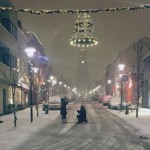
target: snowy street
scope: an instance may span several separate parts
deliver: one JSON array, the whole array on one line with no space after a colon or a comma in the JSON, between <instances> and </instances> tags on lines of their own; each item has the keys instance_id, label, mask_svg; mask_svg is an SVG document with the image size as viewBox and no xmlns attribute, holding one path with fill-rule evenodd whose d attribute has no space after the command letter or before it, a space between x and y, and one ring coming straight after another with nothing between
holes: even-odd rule
<instances>
[{"instance_id":1,"label":"snowy street","mask_svg":"<svg viewBox=\"0 0 150 150\"><path fill-rule=\"evenodd\" d=\"M78 101L74 103L70 103L68 107L67 123L62 125L59 110L50 110L48 115L42 110L42 106L40 106L39 113L39 117L36 116L36 109L34 109L34 118L32 123L30 123L30 112L29 108L22 111L18 111L17 114L18 121L17 122L17 126L15 129L13 122L13 114L0 117L5 122L0 125L0 141L1 149L6 150L31 150L35 149L40 150L48 150L52 149L63 150L74 150L81 149L88 150L92 149L97 150L107 150L111 148L113 150L147 150L150 146L146 140L139 138L139 129L135 128L133 124L128 123L124 118L133 115L129 114L128 116L124 116L122 120L121 117L117 117L114 110L108 110L106 106L102 106L100 103L96 102L88 101L84 101L87 112L88 123L78 124L77 123L76 115L81 103ZM120 116L122 112L117 111Z\"/></svg>"}]
</instances>

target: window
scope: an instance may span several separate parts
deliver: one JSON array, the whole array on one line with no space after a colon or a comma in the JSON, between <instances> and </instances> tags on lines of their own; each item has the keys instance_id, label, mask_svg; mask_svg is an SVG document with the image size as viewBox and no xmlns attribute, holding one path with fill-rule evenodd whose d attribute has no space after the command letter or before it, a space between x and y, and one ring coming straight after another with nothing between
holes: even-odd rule
<instances>
[{"instance_id":1,"label":"window","mask_svg":"<svg viewBox=\"0 0 150 150\"><path fill-rule=\"evenodd\" d=\"M17 29L15 25L11 22L12 21L6 18L3 18L2 20L2 24L13 37L15 37L16 40L17 38Z\"/></svg>"},{"instance_id":2,"label":"window","mask_svg":"<svg viewBox=\"0 0 150 150\"><path fill-rule=\"evenodd\" d=\"M8 66L10 66L10 58L9 53L3 53L3 61L2 62Z\"/></svg>"},{"instance_id":3,"label":"window","mask_svg":"<svg viewBox=\"0 0 150 150\"><path fill-rule=\"evenodd\" d=\"M20 58L17 58L17 71L20 71Z\"/></svg>"},{"instance_id":4,"label":"window","mask_svg":"<svg viewBox=\"0 0 150 150\"><path fill-rule=\"evenodd\" d=\"M17 68L17 58L12 55L11 56L11 67L13 68Z\"/></svg>"},{"instance_id":5,"label":"window","mask_svg":"<svg viewBox=\"0 0 150 150\"><path fill-rule=\"evenodd\" d=\"M2 24L9 32L10 30L9 20L7 19L2 19Z\"/></svg>"}]
</instances>

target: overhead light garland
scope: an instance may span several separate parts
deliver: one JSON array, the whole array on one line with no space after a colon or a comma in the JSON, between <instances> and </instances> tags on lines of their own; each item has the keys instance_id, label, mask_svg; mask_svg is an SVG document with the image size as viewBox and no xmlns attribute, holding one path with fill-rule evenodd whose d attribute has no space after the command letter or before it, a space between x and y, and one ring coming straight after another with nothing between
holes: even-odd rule
<instances>
[{"instance_id":1,"label":"overhead light garland","mask_svg":"<svg viewBox=\"0 0 150 150\"><path fill-rule=\"evenodd\" d=\"M62 10L58 9L54 10L48 9L37 10L28 8L18 8L6 7L0 6L0 11L14 11L27 13L40 15L41 14L54 14L67 13L71 14L86 13L94 13L107 12L122 11L133 10L148 9L150 8L150 4L145 4L147 5L131 6L127 7L115 8L109 8L93 9L84 9L78 10L74 9L70 10Z\"/></svg>"},{"instance_id":2,"label":"overhead light garland","mask_svg":"<svg viewBox=\"0 0 150 150\"><path fill-rule=\"evenodd\" d=\"M74 32L70 40L70 44L71 46L86 47L94 46L98 44L98 40L94 37L95 32L94 31L93 23L90 17L90 15L86 14L85 12L84 14L80 14L79 13L78 18L75 22L75 25Z\"/></svg>"}]
</instances>

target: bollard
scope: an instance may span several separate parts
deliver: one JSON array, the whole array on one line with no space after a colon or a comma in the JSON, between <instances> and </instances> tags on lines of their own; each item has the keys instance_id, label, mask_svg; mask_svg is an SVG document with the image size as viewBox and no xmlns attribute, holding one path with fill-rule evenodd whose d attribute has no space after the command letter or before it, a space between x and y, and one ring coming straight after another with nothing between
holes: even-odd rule
<instances>
[{"instance_id":1,"label":"bollard","mask_svg":"<svg viewBox=\"0 0 150 150\"><path fill-rule=\"evenodd\" d=\"M48 114L49 106L47 103L45 106L45 114Z\"/></svg>"},{"instance_id":2,"label":"bollard","mask_svg":"<svg viewBox=\"0 0 150 150\"><path fill-rule=\"evenodd\" d=\"M125 115L129 114L129 112L128 105L126 103Z\"/></svg>"},{"instance_id":3,"label":"bollard","mask_svg":"<svg viewBox=\"0 0 150 150\"><path fill-rule=\"evenodd\" d=\"M43 104L43 111L45 111L45 104Z\"/></svg>"}]
</instances>

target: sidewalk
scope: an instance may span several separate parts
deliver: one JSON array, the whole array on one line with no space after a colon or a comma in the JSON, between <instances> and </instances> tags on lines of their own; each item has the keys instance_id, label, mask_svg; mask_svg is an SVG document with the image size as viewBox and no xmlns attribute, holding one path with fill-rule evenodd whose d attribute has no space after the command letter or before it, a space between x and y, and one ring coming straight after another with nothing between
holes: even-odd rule
<instances>
[{"instance_id":1,"label":"sidewalk","mask_svg":"<svg viewBox=\"0 0 150 150\"><path fill-rule=\"evenodd\" d=\"M39 115L37 118L37 112L35 106L33 106L33 121L31 124L30 117L30 108L26 108L22 110L18 111L16 111L17 123L16 127L14 127L14 113L9 114L5 115L2 115L0 118L0 120L4 122L5 123L0 123L0 133L5 131L10 130L13 128L19 128L23 126L27 126L28 128L29 124L31 127L33 123L33 128L35 123L36 124L35 129L38 124L38 129L39 127L40 129L43 125L48 124L49 120L53 118L53 112L48 111L50 112L47 114L44 113L46 112L42 110L42 105L39 105Z\"/></svg>"},{"instance_id":2,"label":"sidewalk","mask_svg":"<svg viewBox=\"0 0 150 150\"><path fill-rule=\"evenodd\" d=\"M30 119L30 108L27 108L23 110L19 111L16 112L17 120L17 125L18 126L14 127L14 121L13 123L14 118L14 114L13 113L6 115L1 116L0 119L0 120L4 122L5 123L0 123L0 149L5 150L11 150L19 144L20 144L29 138L29 136L33 133L53 122L59 117L59 111L51 111L47 114L44 113L46 112L42 110L42 105L39 105L39 116L36 115L37 112L35 107L33 107L33 121L31 124Z\"/></svg>"},{"instance_id":3,"label":"sidewalk","mask_svg":"<svg viewBox=\"0 0 150 150\"><path fill-rule=\"evenodd\" d=\"M133 110L131 113L129 110L129 114L127 114L126 116L125 111L116 110L112 110L108 109L108 111L109 111L115 115L126 121L137 129L138 129L137 136L138 134L139 138L143 139L149 143L150 143L150 109L144 108L139 107L138 116L138 118L136 118L136 110Z\"/></svg>"}]
</instances>

